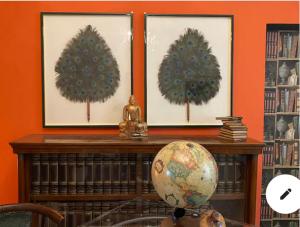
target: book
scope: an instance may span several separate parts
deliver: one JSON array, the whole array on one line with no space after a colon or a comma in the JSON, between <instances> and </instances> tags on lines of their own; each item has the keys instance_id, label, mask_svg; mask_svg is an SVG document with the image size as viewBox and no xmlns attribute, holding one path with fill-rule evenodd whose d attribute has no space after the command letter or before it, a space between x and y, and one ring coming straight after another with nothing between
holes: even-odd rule
<instances>
[{"instance_id":1,"label":"book","mask_svg":"<svg viewBox=\"0 0 300 227\"><path fill-rule=\"evenodd\" d=\"M112 166L111 168L112 170L111 174L112 182L112 192L115 193L119 193L121 192L121 188L120 171L120 155L118 154L116 154L114 158L113 156L112 162Z\"/></svg>"},{"instance_id":2,"label":"book","mask_svg":"<svg viewBox=\"0 0 300 227\"><path fill-rule=\"evenodd\" d=\"M67 194L68 190L67 189L67 175L68 165L67 158L67 154L60 154L58 157L58 190L59 194Z\"/></svg>"},{"instance_id":3,"label":"book","mask_svg":"<svg viewBox=\"0 0 300 227\"><path fill-rule=\"evenodd\" d=\"M218 154L216 157L218 168L219 173L219 177L217 187L217 189L216 189L218 193L225 193L225 180L226 174L225 170L226 166L226 155L222 154Z\"/></svg>"},{"instance_id":4,"label":"book","mask_svg":"<svg viewBox=\"0 0 300 227\"><path fill-rule=\"evenodd\" d=\"M94 155L93 166L93 192L96 193L103 193L103 188L102 171L102 156L98 154L96 154Z\"/></svg>"},{"instance_id":5,"label":"book","mask_svg":"<svg viewBox=\"0 0 300 227\"><path fill-rule=\"evenodd\" d=\"M242 192L243 190L243 169L244 167L242 157L238 155L235 155L234 158L234 192Z\"/></svg>"},{"instance_id":6,"label":"book","mask_svg":"<svg viewBox=\"0 0 300 227\"><path fill-rule=\"evenodd\" d=\"M49 165L48 154L42 154L40 157L40 163L41 161L40 170L40 183L41 187L40 190L41 194L48 194L49 192Z\"/></svg>"},{"instance_id":7,"label":"book","mask_svg":"<svg viewBox=\"0 0 300 227\"><path fill-rule=\"evenodd\" d=\"M76 154L76 193L79 194L84 194L85 192L85 154L79 153L80 154Z\"/></svg>"},{"instance_id":8,"label":"book","mask_svg":"<svg viewBox=\"0 0 300 227\"><path fill-rule=\"evenodd\" d=\"M295 166L299 166L299 143L297 142L292 145L294 146L293 153L293 165Z\"/></svg>"},{"instance_id":9,"label":"book","mask_svg":"<svg viewBox=\"0 0 300 227\"><path fill-rule=\"evenodd\" d=\"M120 159L120 169L121 167L120 173L121 189L121 193L127 193L129 192L128 188L129 184L128 185L129 177L129 167L128 158L128 154L122 154L121 158Z\"/></svg>"},{"instance_id":10,"label":"book","mask_svg":"<svg viewBox=\"0 0 300 227\"><path fill-rule=\"evenodd\" d=\"M129 170L129 188L128 186L129 192L136 192L136 155L134 154L128 154Z\"/></svg>"},{"instance_id":11,"label":"book","mask_svg":"<svg viewBox=\"0 0 300 227\"><path fill-rule=\"evenodd\" d=\"M67 173L68 174L67 181L67 185L68 193L71 194L76 194L76 154L68 154L67 160L68 164L68 168Z\"/></svg>"},{"instance_id":12,"label":"book","mask_svg":"<svg viewBox=\"0 0 300 227\"><path fill-rule=\"evenodd\" d=\"M112 180L111 174L112 160L111 156L106 154L106 155L103 156L102 167L102 173L103 189L103 193L108 194L110 194L112 191L112 187L111 189L112 184L111 180Z\"/></svg>"},{"instance_id":13,"label":"book","mask_svg":"<svg viewBox=\"0 0 300 227\"><path fill-rule=\"evenodd\" d=\"M40 154L35 154L33 155L32 156L32 162L31 173L32 171L31 180L31 192L36 195L41 193L40 176L40 167L41 165Z\"/></svg>"},{"instance_id":14,"label":"book","mask_svg":"<svg viewBox=\"0 0 300 227\"><path fill-rule=\"evenodd\" d=\"M84 169L85 178L84 176L85 182L85 186L84 184L85 192L89 194L90 194L94 192L94 158L94 154L86 154L85 159L85 171Z\"/></svg>"},{"instance_id":15,"label":"book","mask_svg":"<svg viewBox=\"0 0 300 227\"><path fill-rule=\"evenodd\" d=\"M231 155L227 155L226 165L225 180L225 191L229 193L233 192L234 190L235 171L234 161L234 157Z\"/></svg>"},{"instance_id":16,"label":"book","mask_svg":"<svg viewBox=\"0 0 300 227\"><path fill-rule=\"evenodd\" d=\"M142 189L143 193L147 193L151 191L149 190L150 178L150 164L149 155L144 154L142 158L142 180L143 184Z\"/></svg>"},{"instance_id":17,"label":"book","mask_svg":"<svg viewBox=\"0 0 300 227\"><path fill-rule=\"evenodd\" d=\"M49 193L52 194L58 194L58 155L56 154L53 154L49 155L49 182L50 180L49 189Z\"/></svg>"}]
</instances>

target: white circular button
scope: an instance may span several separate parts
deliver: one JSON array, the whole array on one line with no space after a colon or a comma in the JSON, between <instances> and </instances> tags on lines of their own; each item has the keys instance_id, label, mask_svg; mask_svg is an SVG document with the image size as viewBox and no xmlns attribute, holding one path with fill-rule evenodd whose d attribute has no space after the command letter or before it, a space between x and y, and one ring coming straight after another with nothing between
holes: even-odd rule
<instances>
[{"instance_id":1,"label":"white circular button","mask_svg":"<svg viewBox=\"0 0 300 227\"><path fill-rule=\"evenodd\" d=\"M292 213L296 211L300 208L300 180L292 175L284 174L285 175L281 175L277 176L270 181L267 187L266 192L266 198L268 203L273 210L279 213L283 214L287 214Z\"/></svg>"}]
</instances>

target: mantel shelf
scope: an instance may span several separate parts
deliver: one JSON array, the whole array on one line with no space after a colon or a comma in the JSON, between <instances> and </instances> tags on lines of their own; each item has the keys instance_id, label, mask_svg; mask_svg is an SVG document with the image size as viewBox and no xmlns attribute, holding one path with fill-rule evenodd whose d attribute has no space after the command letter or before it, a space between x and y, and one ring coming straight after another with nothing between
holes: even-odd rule
<instances>
[{"instance_id":1,"label":"mantel shelf","mask_svg":"<svg viewBox=\"0 0 300 227\"><path fill-rule=\"evenodd\" d=\"M102 153L154 153L158 152L161 148L171 142L178 140L190 140L198 143L202 145L212 152L217 153L246 154L260 154L261 150L264 145L262 142L249 138L244 142L234 142L221 140L216 136L197 136L175 135L149 135L149 137L141 139L126 139L122 138L117 135L40 135L30 135L22 138L10 143L15 153L58 153L62 152L67 153L99 153L100 149Z\"/></svg>"}]
</instances>

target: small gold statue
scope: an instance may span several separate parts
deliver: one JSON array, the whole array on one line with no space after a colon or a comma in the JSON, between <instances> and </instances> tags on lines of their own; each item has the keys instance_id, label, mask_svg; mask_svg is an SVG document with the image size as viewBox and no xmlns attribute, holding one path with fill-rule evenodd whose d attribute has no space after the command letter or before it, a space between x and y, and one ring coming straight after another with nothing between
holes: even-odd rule
<instances>
[{"instance_id":1,"label":"small gold statue","mask_svg":"<svg viewBox=\"0 0 300 227\"><path fill-rule=\"evenodd\" d=\"M133 137L146 137L148 132L146 122L142 122L141 113L141 108L136 103L135 97L132 94L129 99L129 104L126 105L123 109L123 122L119 123L120 135L121 136L132 138Z\"/></svg>"}]
</instances>

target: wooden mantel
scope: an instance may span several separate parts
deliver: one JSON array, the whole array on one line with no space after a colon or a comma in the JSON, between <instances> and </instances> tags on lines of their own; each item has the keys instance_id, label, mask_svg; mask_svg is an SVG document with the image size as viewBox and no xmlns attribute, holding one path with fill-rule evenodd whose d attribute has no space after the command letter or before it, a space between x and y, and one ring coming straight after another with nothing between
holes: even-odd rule
<instances>
[{"instance_id":1,"label":"wooden mantel","mask_svg":"<svg viewBox=\"0 0 300 227\"><path fill-rule=\"evenodd\" d=\"M154 153L159 151L164 146L171 142L178 140L190 140L198 143L202 145L210 151L214 153L245 154L260 154L262 151L263 143L253 139L248 138L246 142L233 142L225 141L213 136L203 136L157 135L150 135L149 137L141 139L133 139L133 140L122 138L116 135L68 135L48 135L36 134L23 137L10 143L15 153L44 153L59 152L61 151L69 153L106 152L115 152L120 153L124 152L128 153L132 152L135 153L138 151L142 153ZM121 145L123 149L119 149Z\"/></svg>"},{"instance_id":2,"label":"wooden mantel","mask_svg":"<svg viewBox=\"0 0 300 227\"><path fill-rule=\"evenodd\" d=\"M39 135L29 135L14 141L10 143L14 151L18 156L19 202L37 202L42 201L46 202L57 201L81 201L118 200L127 200L141 195L150 199L157 199L157 194L142 194L142 185L141 181L142 167L142 156L147 153L155 154L164 146L171 142L179 140L189 140L201 144L212 153L231 154L240 155L244 156L246 161L245 176L245 190L241 193L216 195L213 199L222 200L230 199L230 197L238 199L245 198L245 216L244 220L249 223L255 224L255 214L257 186L257 156L262 153L263 143L249 138L244 142L230 142L222 140L216 137L208 136L156 135L151 135L146 138L133 140L121 138L117 135L75 135L77 134L69 135L44 135ZM135 153L137 158L136 170L137 176L136 194L82 194L69 196L69 194L63 195L32 195L31 191L32 157L34 155L70 155L75 153L80 154L86 154L93 153L99 155L110 153L117 153L122 154L131 153Z\"/></svg>"}]
</instances>

